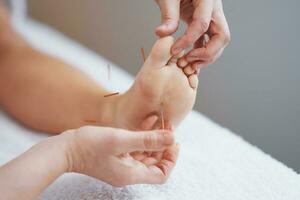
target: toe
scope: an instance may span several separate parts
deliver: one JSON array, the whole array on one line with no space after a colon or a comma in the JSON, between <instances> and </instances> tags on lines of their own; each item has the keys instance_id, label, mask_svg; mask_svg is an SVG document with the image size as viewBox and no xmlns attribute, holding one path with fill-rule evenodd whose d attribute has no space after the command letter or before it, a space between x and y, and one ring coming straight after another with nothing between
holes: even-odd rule
<instances>
[{"instance_id":1,"label":"toe","mask_svg":"<svg viewBox=\"0 0 300 200\"><path fill-rule=\"evenodd\" d=\"M157 40L152 49L150 54L149 58L152 62L152 64L157 65L155 64L163 65L163 66L167 64L169 60L172 56L170 50L174 42L174 38L171 36L166 36L168 37L164 37Z\"/></svg>"},{"instance_id":2,"label":"toe","mask_svg":"<svg viewBox=\"0 0 300 200\"><path fill-rule=\"evenodd\" d=\"M192 65L189 65L187 66L183 69L184 73L188 76L196 72L195 71L191 66Z\"/></svg>"},{"instance_id":3,"label":"toe","mask_svg":"<svg viewBox=\"0 0 300 200\"><path fill-rule=\"evenodd\" d=\"M179 58L178 65L178 66L182 68L186 66L187 64L188 66L188 63L184 57L183 56L180 60Z\"/></svg>"},{"instance_id":4,"label":"toe","mask_svg":"<svg viewBox=\"0 0 300 200\"><path fill-rule=\"evenodd\" d=\"M184 51L180 52L179 54L173 55L169 61L168 60L168 65L173 64L177 64L179 59L184 56L185 51L184 53Z\"/></svg>"},{"instance_id":5,"label":"toe","mask_svg":"<svg viewBox=\"0 0 300 200\"><path fill-rule=\"evenodd\" d=\"M190 86L194 89L196 89L198 86L198 76L195 74L192 75L188 77Z\"/></svg>"}]
</instances>

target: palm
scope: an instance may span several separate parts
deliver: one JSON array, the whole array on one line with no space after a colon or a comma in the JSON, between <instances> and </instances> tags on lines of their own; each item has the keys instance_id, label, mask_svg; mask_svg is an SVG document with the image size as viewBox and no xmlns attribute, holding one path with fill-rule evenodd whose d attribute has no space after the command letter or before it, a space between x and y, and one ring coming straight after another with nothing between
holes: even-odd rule
<instances>
[{"instance_id":1,"label":"palm","mask_svg":"<svg viewBox=\"0 0 300 200\"><path fill-rule=\"evenodd\" d=\"M143 170L149 170L149 168L157 168L164 176L168 176L170 172L166 170L170 168L170 166L174 166L176 161L176 158L171 155L170 152L172 147L171 147L162 152L151 152L153 153L146 152L140 153L142 152L133 152L133 153L120 156L120 158L123 162L125 164L135 168L138 167L142 169Z\"/></svg>"}]
</instances>

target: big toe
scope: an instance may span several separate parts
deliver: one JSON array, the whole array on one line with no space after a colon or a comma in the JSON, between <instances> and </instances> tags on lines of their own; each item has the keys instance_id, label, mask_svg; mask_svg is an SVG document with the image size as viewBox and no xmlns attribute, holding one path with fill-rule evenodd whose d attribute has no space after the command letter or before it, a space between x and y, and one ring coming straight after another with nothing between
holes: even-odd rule
<instances>
[{"instance_id":1,"label":"big toe","mask_svg":"<svg viewBox=\"0 0 300 200\"><path fill-rule=\"evenodd\" d=\"M166 65L171 57L172 57L170 49L174 42L174 38L172 36L168 36L166 37L165 37L158 39L152 48L149 58L154 65L158 65L162 66Z\"/></svg>"}]
</instances>

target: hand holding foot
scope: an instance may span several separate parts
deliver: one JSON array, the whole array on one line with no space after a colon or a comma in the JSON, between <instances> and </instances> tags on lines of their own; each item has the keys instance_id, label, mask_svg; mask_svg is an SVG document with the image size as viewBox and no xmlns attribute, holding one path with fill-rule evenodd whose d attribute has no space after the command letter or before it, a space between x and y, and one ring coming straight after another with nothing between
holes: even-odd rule
<instances>
[{"instance_id":1,"label":"hand holding foot","mask_svg":"<svg viewBox=\"0 0 300 200\"><path fill-rule=\"evenodd\" d=\"M174 139L172 133L168 131L145 131L135 132L119 129L100 127L87 126L76 130L67 132L70 147L68 153L70 162L69 169L71 171L85 174L96 178L116 186L122 186L141 183L156 184L160 184L165 182L175 164L178 152L178 148L174 143ZM164 151L164 154L161 160L154 164L144 163L134 159L130 156L125 156L134 151Z\"/></svg>"},{"instance_id":2,"label":"hand holding foot","mask_svg":"<svg viewBox=\"0 0 300 200\"><path fill-rule=\"evenodd\" d=\"M2 199L19 199L20 195L24 200L36 199L41 192L56 179L64 173L69 172L75 172L85 174L98 179L115 186L124 186L132 184L146 183L151 184L161 184L166 181L176 162L178 154L178 146L174 144L173 134L168 131L159 131L135 132L119 129L87 126L74 130L67 131L63 134L49 138L39 143L15 159L0 167L0 191ZM145 151L160 151L164 150L161 160L154 164L146 162L136 160L129 156L123 156L134 151Z\"/></svg>"},{"instance_id":3,"label":"hand holding foot","mask_svg":"<svg viewBox=\"0 0 300 200\"><path fill-rule=\"evenodd\" d=\"M160 7L162 19L162 24L156 28L156 34L161 37L173 34L177 31L179 24L179 19L183 20L187 24L187 28L185 32L175 43L172 47L172 53L176 54L189 47L195 47L182 58L183 60L192 64L191 67L196 70L214 62L220 56L230 40L230 33L223 9L222 0L155 0Z\"/></svg>"},{"instance_id":4,"label":"hand holding foot","mask_svg":"<svg viewBox=\"0 0 300 200\"><path fill-rule=\"evenodd\" d=\"M117 111L118 109L118 116L115 116L116 120L116 126L119 127L134 130L146 119L151 123L155 122L153 128L161 128L161 114L163 111L165 126L166 130L177 126L179 123L193 107L195 100L198 83L197 72L187 65L183 68L179 68L177 65L177 61L181 55L172 56L170 52L171 47L174 41L172 37L168 36L157 41L153 47L149 56L139 72L133 85L125 94L118 96Z\"/></svg>"}]
</instances>

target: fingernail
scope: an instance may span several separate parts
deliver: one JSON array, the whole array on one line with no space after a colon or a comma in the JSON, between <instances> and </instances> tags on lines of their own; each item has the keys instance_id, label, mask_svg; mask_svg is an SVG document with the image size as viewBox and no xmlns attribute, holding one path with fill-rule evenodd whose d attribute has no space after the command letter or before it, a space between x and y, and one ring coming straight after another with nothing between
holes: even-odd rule
<instances>
[{"instance_id":1,"label":"fingernail","mask_svg":"<svg viewBox=\"0 0 300 200\"><path fill-rule=\"evenodd\" d=\"M183 49L179 47L177 48L176 48L172 51L173 55L179 54L182 50L183 52Z\"/></svg>"}]
</instances>

